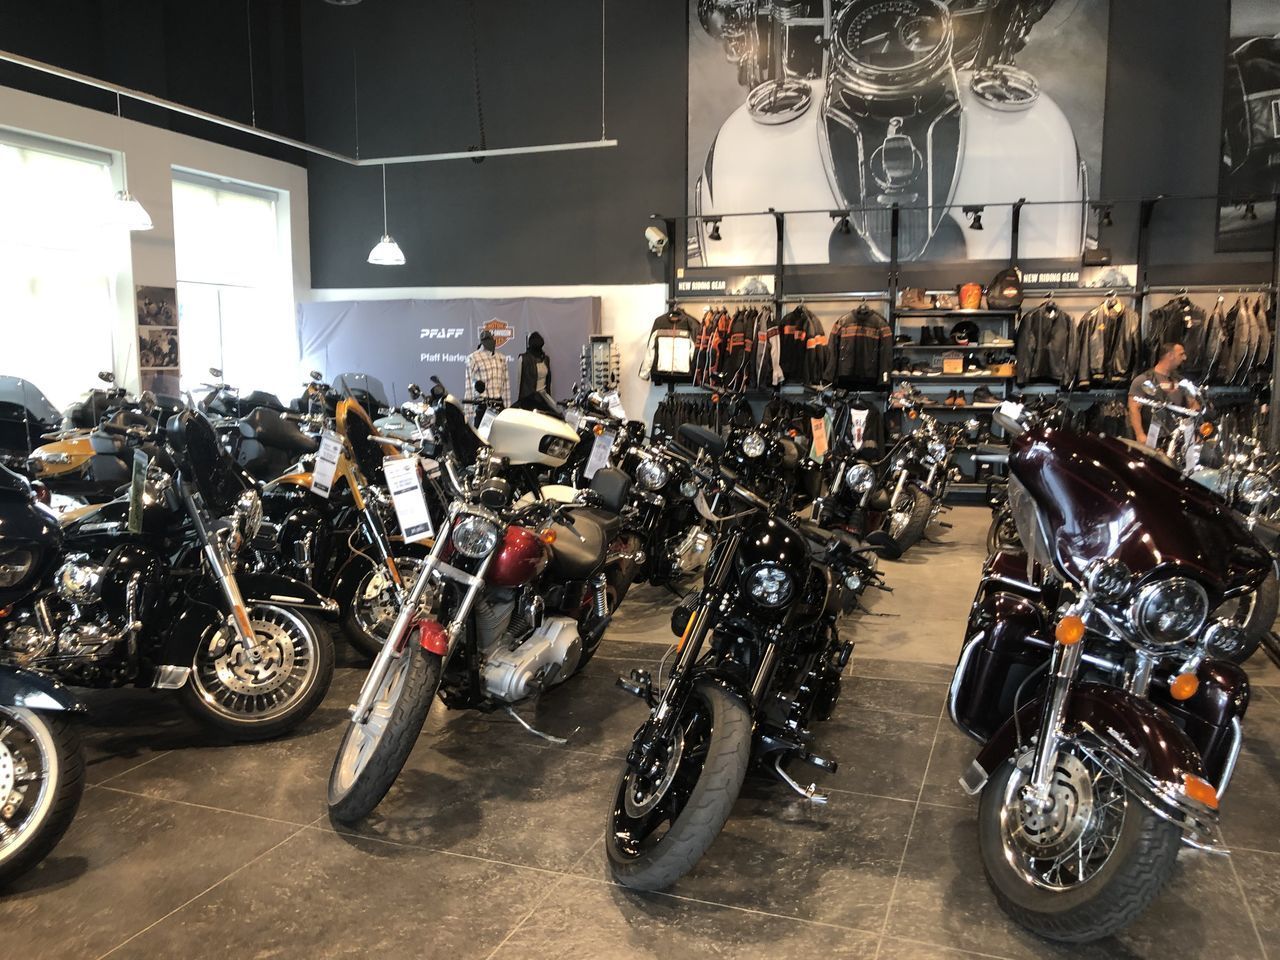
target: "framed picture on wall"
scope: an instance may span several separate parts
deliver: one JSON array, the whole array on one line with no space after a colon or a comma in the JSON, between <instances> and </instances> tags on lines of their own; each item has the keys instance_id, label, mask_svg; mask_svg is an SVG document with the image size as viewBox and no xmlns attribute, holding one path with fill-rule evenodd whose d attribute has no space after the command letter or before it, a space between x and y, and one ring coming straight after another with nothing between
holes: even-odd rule
<instances>
[{"instance_id":1,"label":"framed picture on wall","mask_svg":"<svg viewBox=\"0 0 1280 960\"><path fill-rule=\"evenodd\" d=\"M176 289L145 286L137 286L136 291L137 323L139 327L150 326L176 326L178 321Z\"/></svg>"},{"instance_id":2,"label":"framed picture on wall","mask_svg":"<svg viewBox=\"0 0 1280 960\"><path fill-rule=\"evenodd\" d=\"M1230 201L1218 205L1216 248L1219 252L1271 250L1276 208L1272 197L1280 191L1280 79L1280 5L1273 0L1231 0L1226 52L1219 196Z\"/></svg>"},{"instance_id":3,"label":"framed picture on wall","mask_svg":"<svg viewBox=\"0 0 1280 960\"><path fill-rule=\"evenodd\" d=\"M140 379L140 388L160 395L179 396L180 356L177 300L175 289L145 286L137 286L135 296Z\"/></svg>"}]
</instances>

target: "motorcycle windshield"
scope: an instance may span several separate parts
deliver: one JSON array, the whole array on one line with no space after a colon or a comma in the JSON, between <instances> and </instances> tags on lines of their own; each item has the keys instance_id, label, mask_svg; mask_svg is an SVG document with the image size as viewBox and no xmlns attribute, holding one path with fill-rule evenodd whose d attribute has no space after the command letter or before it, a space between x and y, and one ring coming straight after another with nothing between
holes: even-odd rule
<instances>
[{"instance_id":1,"label":"motorcycle windshield","mask_svg":"<svg viewBox=\"0 0 1280 960\"><path fill-rule=\"evenodd\" d=\"M190 478L196 485L208 509L216 516L226 515L232 511L239 496L250 485L221 445L217 434L209 420L201 413L189 411L181 415L183 419L182 427L186 459Z\"/></svg>"},{"instance_id":2,"label":"motorcycle windshield","mask_svg":"<svg viewBox=\"0 0 1280 960\"><path fill-rule=\"evenodd\" d=\"M333 382L333 389L342 396L351 396L357 398L363 403L366 397L375 401L382 406L389 406L387 390L378 378L363 373L349 372L338 375Z\"/></svg>"},{"instance_id":3,"label":"motorcycle windshield","mask_svg":"<svg viewBox=\"0 0 1280 960\"><path fill-rule=\"evenodd\" d=\"M33 418L52 424L60 422L61 414L35 385L21 378L10 376L0 376L0 404L10 405L14 408L27 411Z\"/></svg>"},{"instance_id":4,"label":"motorcycle windshield","mask_svg":"<svg viewBox=\"0 0 1280 960\"><path fill-rule=\"evenodd\" d=\"M1140 579L1160 570L1190 575L1218 594L1256 584L1270 567L1270 558L1219 498L1136 445L1116 439L1040 425L1018 438L1012 443L1010 498L1021 533L1036 559L1049 560L1070 580L1081 583L1091 562L1112 558L1119 559ZM1018 501L1026 497L1034 510L1019 509Z\"/></svg>"}]
</instances>

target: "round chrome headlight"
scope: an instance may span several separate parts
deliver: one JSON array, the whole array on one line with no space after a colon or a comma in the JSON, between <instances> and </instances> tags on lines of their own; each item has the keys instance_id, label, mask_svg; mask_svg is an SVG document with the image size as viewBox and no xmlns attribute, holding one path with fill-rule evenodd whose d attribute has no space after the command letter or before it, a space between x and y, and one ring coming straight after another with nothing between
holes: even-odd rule
<instances>
[{"instance_id":1,"label":"round chrome headlight","mask_svg":"<svg viewBox=\"0 0 1280 960\"><path fill-rule=\"evenodd\" d=\"M681 482L679 489L682 496L686 498L691 499L697 495L699 488L697 483L692 479L686 479Z\"/></svg>"},{"instance_id":2,"label":"round chrome headlight","mask_svg":"<svg viewBox=\"0 0 1280 960\"><path fill-rule=\"evenodd\" d=\"M855 463L848 468L845 474L845 482L850 489L859 494L865 493L873 487L875 480L875 470L865 463Z\"/></svg>"},{"instance_id":3,"label":"round chrome headlight","mask_svg":"<svg viewBox=\"0 0 1280 960\"><path fill-rule=\"evenodd\" d=\"M645 488L652 491L658 490L665 486L669 479L670 472L667 466L659 460L652 458L647 458L640 461L637 466L635 479Z\"/></svg>"},{"instance_id":4,"label":"round chrome headlight","mask_svg":"<svg viewBox=\"0 0 1280 960\"><path fill-rule=\"evenodd\" d=\"M1249 638L1246 629L1238 624L1228 620L1217 620L1206 629L1206 645L1209 655L1217 657L1231 658L1239 654L1246 648Z\"/></svg>"},{"instance_id":5,"label":"round chrome headlight","mask_svg":"<svg viewBox=\"0 0 1280 960\"><path fill-rule=\"evenodd\" d=\"M775 563L762 563L748 570L745 576L745 584L748 593L754 601L768 608L776 608L788 603L793 592L793 582L790 574Z\"/></svg>"},{"instance_id":6,"label":"round chrome headlight","mask_svg":"<svg viewBox=\"0 0 1280 960\"><path fill-rule=\"evenodd\" d=\"M1114 603L1124 598L1130 591L1132 584L1132 573L1124 563L1116 558L1093 563L1087 572L1086 581L1089 590L1102 601Z\"/></svg>"},{"instance_id":7,"label":"round chrome headlight","mask_svg":"<svg viewBox=\"0 0 1280 960\"><path fill-rule=\"evenodd\" d=\"M764 437L756 433L750 433L742 440L742 448L744 455L750 458L756 458L762 455L765 451L766 445Z\"/></svg>"},{"instance_id":8,"label":"round chrome headlight","mask_svg":"<svg viewBox=\"0 0 1280 960\"><path fill-rule=\"evenodd\" d=\"M947 445L941 441L933 440L928 443L928 452L935 460L940 461L946 457L947 453Z\"/></svg>"},{"instance_id":9,"label":"round chrome headlight","mask_svg":"<svg viewBox=\"0 0 1280 960\"><path fill-rule=\"evenodd\" d=\"M1148 584L1139 591L1130 608L1130 620L1140 639L1147 643L1160 647L1184 643L1194 638L1204 625L1210 610L1205 589L1193 580L1176 577Z\"/></svg>"},{"instance_id":10,"label":"round chrome headlight","mask_svg":"<svg viewBox=\"0 0 1280 960\"><path fill-rule=\"evenodd\" d=\"M472 515L464 518L454 527L451 539L452 546L460 553L471 558L480 558L489 555L497 545L498 537L498 528L493 522L481 516Z\"/></svg>"},{"instance_id":11,"label":"round chrome headlight","mask_svg":"<svg viewBox=\"0 0 1280 960\"><path fill-rule=\"evenodd\" d=\"M1276 487L1266 475L1261 473L1250 473L1241 479L1238 486L1238 494L1243 501L1253 506L1276 494Z\"/></svg>"}]
</instances>

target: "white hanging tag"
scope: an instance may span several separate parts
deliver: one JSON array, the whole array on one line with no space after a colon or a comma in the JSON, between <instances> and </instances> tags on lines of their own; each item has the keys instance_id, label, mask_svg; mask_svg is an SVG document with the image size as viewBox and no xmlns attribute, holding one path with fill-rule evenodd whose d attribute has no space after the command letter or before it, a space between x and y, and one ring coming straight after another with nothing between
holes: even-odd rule
<instances>
[{"instance_id":1,"label":"white hanging tag","mask_svg":"<svg viewBox=\"0 0 1280 960\"><path fill-rule=\"evenodd\" d=\"M615 431L606 431L596 436L592 449L584 469L584 476L588 479L592 478L598 470L608 465L609 459L616 437Z\"/></svg>"},{"instance_id":2,"label":"white hanging tag","mask_svg":"<svg viewBox=\"0 0 1280 960\"><path fill-rule=\"evenodd\" d=\"M1157 449L1161 431L1160 424L1156 422L1152 422L1147 434L1147 445L1153 449Z\"/></svg>"},{"instance_id":3,"label":"white hanging tag","mask_svg":"<svg viewBox=\"0 0 1280 960\"><path fill-rule=\"evenodd\" d=\"M416 458L403 458L389 457L384 460L384 471L389 491L392 497L395 510L406 543L411 543L434 536L434 530L421 485Z\"/></svg>"},{"instance_id":4,"label":"white hanging tag","mask_svg":"<svg viewBox=\"0 0 1280 960\"><path fill-rule=\"evenodd\" d=\"M322 435L320 446L316 456L316 462L313 469L311 489L316 494L327 499L330 495L336 474L339 459L343 451L342 441L337 435L326 430Z\"/></svg>"},{"instance_id":5,"label":"white hanging tag","mask_svg":"<svg viewBox=\"0 0 1280 960\"><path fill-rule=\"evenodd\" d=\"M486 407L483 414L482 419L477 431L486 444L489 440L490 427L498 415L493 407Z\"/></svg>"}]
</instances>

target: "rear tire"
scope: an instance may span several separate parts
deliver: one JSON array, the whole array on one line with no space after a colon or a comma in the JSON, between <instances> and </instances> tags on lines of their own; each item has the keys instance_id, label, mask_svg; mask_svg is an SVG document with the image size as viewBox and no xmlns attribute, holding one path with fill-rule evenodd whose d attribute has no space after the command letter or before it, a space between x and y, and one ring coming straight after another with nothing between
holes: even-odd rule
<instances>
[{"instance_id":1,"label":"rear tire","mask_svg":"<svg viewBox=\"0 0 1280 960\"><path fill-rule=\"evenodd\" d=\"M440 683L442 660L411 641L398 661L393 662L377 696L369 719L364 724L348 723L335 758L328 785L328 803L331 820L339 824L352 824L367 817L383 799L401 772L418 738Z\"/></svg>"},{"instance_id":2,"label":"rear tire","mask_svg":"<svg viewBox=\"0 0 1280 960\"><path fill-rule=\"evenodd\" d=\"M605 843L610 869L615 879L624 886L649 892L667 889L693 868L719 835L740 792L750 761L752 738L752 718L745 704L737 697L709 681L697 682L685 710L694 705L710 711L710 729L699 769L688 768L700 759L694 755L695 744L686 743L678 768L661 795L675 797L675 789L688 789L688 798L674 813L668 831L654 842L651 832L644 837L623 835L635 818L628 812L628 794L637 786L630 765L624 767L615 792L615 801L607 819ZM661 799L653 804L656 816L662 805Z\"/></svg>"},{"instance_id":3,"label":"rear tire","mask_svg":"<svg viewBox=\"0 0 1280 960\"><path fill-rule=\"evenodd\" d=\"M1273 629L1280 604L1280 580L1273 569L1248 600L1247 609L1238 607L1231 618L1243 627L1246 635L1243 645L1236 649L1226 650L1211 646L1209 654L1241 665L1251 658L1265 638Z\"/></svg>"},{"instance_id":4,"label":"rear tire","mask_svg":"<svg viewBox=\"0 0 1280 960\"><path fill-rule=\"evenodd\" d=\"M8 728L9 732L0 741L0 777L9 794L21 793L21 800L11 811L6 796L4 808L0 808L0 821L9 831L0 842L0 889L43 860L55 847L73 820L84 790L84 762L78 736L71 722L63 716L10 707L0 707L0 729ZM32 762L43 764L44 781L19 783L14 778L30 771Z\"/></svg>"},{"instance_id":5,"label":"rear tire","mask_svg":"<svg viewBox=\"0 0 1280 960\"><path fill-rule=\"evenodd\" d=\"M923 536L932 513L932 503L929 497L916 487L908 486L902 491L896 509L888 515L888 531L904 552L919 541Z\"/></svg>"}]
</instances>

